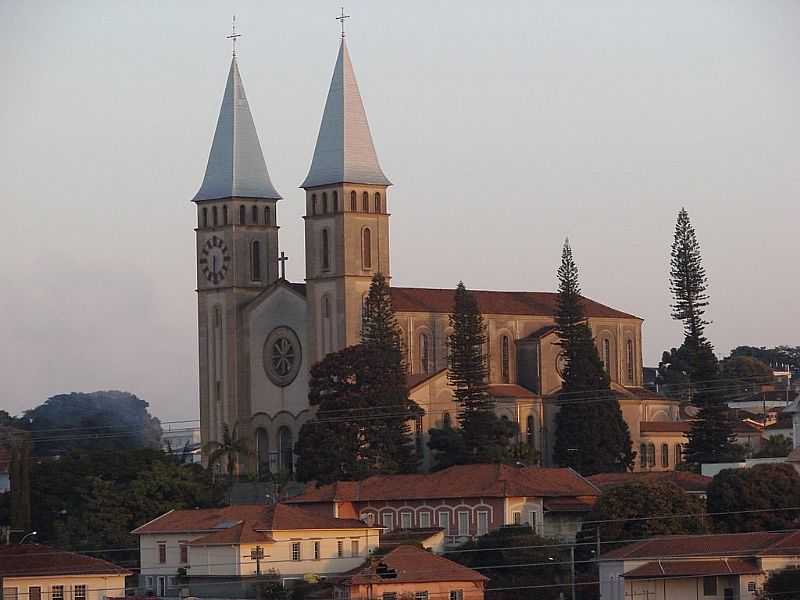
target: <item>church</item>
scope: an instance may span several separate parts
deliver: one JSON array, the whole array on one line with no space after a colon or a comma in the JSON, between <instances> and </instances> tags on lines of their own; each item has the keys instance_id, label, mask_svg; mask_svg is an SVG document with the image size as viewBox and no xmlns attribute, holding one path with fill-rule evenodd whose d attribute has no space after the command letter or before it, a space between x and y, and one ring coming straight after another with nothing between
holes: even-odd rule
<instances>
[{"instance_id":1,"label":"church","mask_svg":"<svg viewBox=\"0 0 800 600\"><path fill-rule=\"evenodd\" d=\"M279 194L270 177L247 100L235 52L232 60L204 179L193 200L197 208L196 238L199 347L199 396L202 442L222 439L224 426L253 441L255 456L245 470L293 471L293 448L302 425L314 416L308 401L309 368L328 354L359 342L363 303L373 275L379 272L390 278L390 181L381 168L344 35L340 45L308 174L301 186L305 191L305 282L289 282L285 277L279 243ZM520 438L539 451L543 465L551 465L558 408L555 397L560 388L560 353L554 326L555 292L475 291L487 328L488 387L498 414L518 424ZM585 313L640 456L636 469L671 470L680 459L677 403L642 388L642 318L586 298ZM410 397L425 411L415 424L418 447L425 453L428 429L456 420L457 409L447 382L446 349L454 290L392 286L392 299L405 345Z\"/></svg>"}]
</instances>

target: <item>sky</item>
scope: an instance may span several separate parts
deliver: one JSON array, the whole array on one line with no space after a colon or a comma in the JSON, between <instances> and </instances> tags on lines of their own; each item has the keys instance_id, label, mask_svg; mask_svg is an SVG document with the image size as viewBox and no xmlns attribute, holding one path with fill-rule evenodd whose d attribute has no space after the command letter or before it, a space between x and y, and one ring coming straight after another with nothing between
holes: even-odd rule
<instances>
[{"instance_id":1,"label":"sky","mask_svg":"<svg viewBox=\"0 0 800 600\"><path fill-rule=\"evenodd\" d=\"M348 44L382 166L390 179L392 276L394 285L451 287L461 278L472 289L554 291L562 241L570 237L586 296L644 318L644 364L656 365L663 350L681 344L681 325L669 319L668 260L676 213L685 206L700 238L711 298L708 334L720 357L738 345L800 344L797 225L800 220L800 1L679 0L652 2L625 0L424 1L384 2L352 0L346 5ZM190 201L202 180L230 61L230 16L238 17L240 70L272 180L283 197L278 209L281 249L288 253L287 277L303 280L303 192L298 188L309 166L339 41L339 3L238 1L36 2L5 0L0 3L0 200L5 217L0 304L0 376L4 382L0 408L16 414L62 392L124 389L142 397L162 420L194 419L198 416L194 209Z\"/></svg>"}]
</instances>

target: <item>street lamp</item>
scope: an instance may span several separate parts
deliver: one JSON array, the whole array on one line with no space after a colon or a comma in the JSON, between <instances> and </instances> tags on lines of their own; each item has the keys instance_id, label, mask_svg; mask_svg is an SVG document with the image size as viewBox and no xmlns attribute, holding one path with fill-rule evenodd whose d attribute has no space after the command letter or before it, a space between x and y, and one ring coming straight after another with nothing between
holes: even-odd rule
<instances>
[{"instance_id":1,"label":"street lamp","mask_svg":"<svg viewBox=\"0 0 800 600\"><path fill-rule=\"evenodd\" d=\"M28 537L37 535L38 532L34 530L35 531L32 531L23 536L19 543L20 545L24 544L25 541Z\"/></svg>"}]
</instances>

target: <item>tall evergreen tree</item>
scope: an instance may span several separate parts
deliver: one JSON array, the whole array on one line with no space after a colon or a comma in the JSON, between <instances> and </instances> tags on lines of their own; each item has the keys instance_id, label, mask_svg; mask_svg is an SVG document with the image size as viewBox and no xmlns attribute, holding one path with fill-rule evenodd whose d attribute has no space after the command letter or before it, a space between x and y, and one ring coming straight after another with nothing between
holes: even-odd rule
<instances>
[{"instance_id":1,"label":"tall evergreen tree","mask_svg":"<svg viewBox=\"0 0 800 600\"><path fill-rule=\"evenodd\" d=\"M564 363L563 384L559 399L560 409L556 419L557 432L553 458L559 465L572 467L585 476L602 472L626 471L632 468L634 457L629 429L623 418L617 399L610 390L610 380L598 353L584 313L578 278L578 271L568 240L562 249L562 261L558 271L559 287L555 320Z\"/></svg>"},{"instance_id":2,"label":"tall evergreen tree","mask_svg":"<svg viewBox=\"0 0 800 600\"><path fill-rule=\"evenodd\" d=\"M699 243L687 211L682 208L678 215L671 252L670 269L670 290L673 296L672 319L682 321L684 326L684 345L688 363L689 393L692 404L699 409L698 417L693 421L685 451L685 458L687 462L697 466L704 462L723 462L737 456L733 423L722 394L715 390L715 384L718 377L718 363L711 344L705 336L706 321L704 315L709 302L707 291L707 277L702 262Z\"/></svg>"}]
</instances>

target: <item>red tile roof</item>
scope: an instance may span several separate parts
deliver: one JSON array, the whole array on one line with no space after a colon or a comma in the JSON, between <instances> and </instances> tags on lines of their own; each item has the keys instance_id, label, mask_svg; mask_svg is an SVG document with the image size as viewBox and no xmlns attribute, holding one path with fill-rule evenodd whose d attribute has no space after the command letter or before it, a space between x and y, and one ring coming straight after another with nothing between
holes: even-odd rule
<instances>
[{"instance_id":1,"label":"red tile roof","mask_svg":"<svg viewBox=\"0 0 800 600\"><path fill-rule=\"evenodd\" d=\"M212 540L221 540L234 539L238 536L250 536L257 532L264 532L277 530L366 528L365 524L361 521L353 519L340 519L317 514L298 507L284 504L268 505L240 505L211 509L177 510L169 512L134 530L134 534L142 534L180 532L210 532L213 536L204 536ZM247 527L236 529L245 523Z\"/></svg>"},{"instance_id":2,"label":"red tile roof","mask_svg":"<svg viewBox=\"0 0 800 600\"><path fill-rule=\"evenodd\" d=\"M545 511L556 512L588 512L592 510L594 503L577 499L575 498L568 497L564 498L553 498L545 499L543 503L543 507Z\"/></svg>"},{"instance_id":3,"label":"red tile roof","mask_svg":"<svg viewBox=\"0 0 800 600\"><path fill-rule=\"evenodd\" d=\"M446 371L446 367L438 370L428 374L422 374L418 373L412 374L407 375L407 386L408 390L412 390L424 382L429 380Z\"/></svg>"},{"instance_id":4,"label":"red tile roof","mask_svg":"<svg viewBox=\"0 0 800 600\"><path fill-rule=\"evenodd\" d=\"M491 384L486 387L489 395L495 398L536 398L536 394L525 388L519 385L513 384Z\"/></svg>"},{"instance_id":5,"label":"red tile roof","mask_svg":"<svg viewBox=\"0 0 800 600\"><path fill-rule=\"evenodd\" d=\"M733 575L757 574L762 572L754 562L735 558L728 559L706 560L671 561L667 560L647 563L624 573L625 579L657 579L683 577L718 576Z\"/></svg>"},{"instance_id":6,"label":"red tile roof","mask_svg":"<svg viewBox=\"0 0 800 600\"><path fill-rule=\"evenodd\" d=\"M261 542L268 543L274 541L272 537L266 532L256 530L256 522L248 521L237 524L231 527L210 533L194 540L189 544L198 546L219 545L236 545Z\"/></svg>"},{"instance_id":7,"label":"red tile roof","mask_svg":"<svg viewBox=\"0 0 800 600\"><path fill-rule=\"evenodd\" d=\"M383 583L387 584L418 582L457 582L488 581L486 577L474 570L414 546L401 545L379 559L374 559L349 573L349 582L354 585ZM382 576L386 571L393 572L391 577Z\"/></svg>"},{"instance_id":8,"label":"red tile roof","mask_svg":"<svg viewBox=\"0 0 800 600\"><path fill-rule=\"evenodd\" d=\"M606 473L593 475L586 478L593 484L603 490L632 482L642 481L649 482L660 482L664 481L672 483L687 492L706 492L713 478L685 471L663 471L665 472Z\"/></svg>"},{"instance_id":9,"label":"red tile roof","mask_svg":"<svg viewBox=\"0 0 800 600\"><path fill-rule=\"evenodd\" d=\"M0 546L0 577L26 577L72 575L118 575L123 576L132 575L130 571L107 561L98 558L57 549L49 546L37 544L15 544Z\"/></svg>"},{"instance_id":10,"label":"red tile roof","mask_svg":"<svg viewBox=\"0 0 800 600\"><path fill-rule=\"evenodd\" d=\"M644 435L648 433L688 433L691 428L691 423L687 421L642 421L640 424L640 435Z\"/></svg>"},{"instance_id":11,"label":"red tile roof","mask_svg":"<svg viewBox=\"0 0 800 600\"><path fill-rule=\"evenodd\" d=\"M526 497L599 496L599 490L573 470L566 468L515 467L495 464L457 465L438 472L426 474L374 476L358 482L340 482L308 490L302 495L287 499L287 503L308 503L342 501L357 501L484 497Z\"/></svg>"},{"instance_id":12,"label":"red tile roof","mask_svg":"<svg viewBox=\"0 0 800 600\"><path fill-rule=\"evenodd\" d=\"M712 557L796 555L800 555L800 530L783 532L761 532L683 536L667 536L647 539L612 550L601 557L605 560L625 560L658 559L682 557Z\"/></svg>"},{"instance_id":13,"label":"red tile roof","mask_svg":"<svg viewBox=\"0 0 800 600\"><path fill-rule=\"evenodd\" d=\"M472 290L483 314L553 316L556 310L557 292L524 292L502 291ZM450 313L453 307L454 289L449 289L391 287L391 296L394 309L399 312L413 312ZM583 298L584 311L587 317L602 317L632 319L639 319L639 317L617 310L587 298Z\"/></svg>"}]
</instances>

